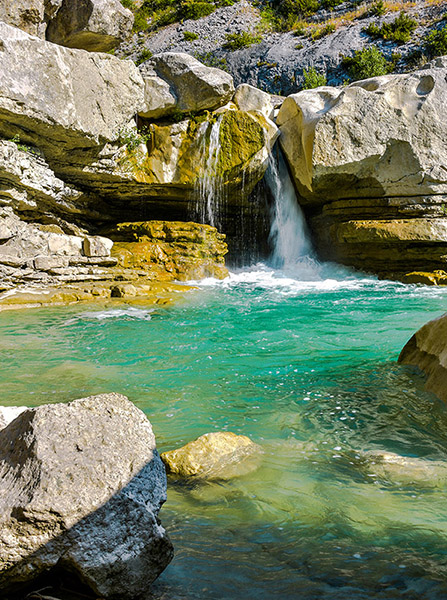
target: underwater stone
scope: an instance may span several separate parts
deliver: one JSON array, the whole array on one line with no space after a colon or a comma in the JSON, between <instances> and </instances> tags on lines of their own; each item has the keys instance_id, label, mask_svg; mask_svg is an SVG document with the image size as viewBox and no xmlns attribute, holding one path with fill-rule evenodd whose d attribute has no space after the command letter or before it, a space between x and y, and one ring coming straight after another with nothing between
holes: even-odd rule
<instances>
[{"instance_id":1,"label":"underwater stone","mask_svg":"<svg viewBox=\"0 0 447 600\"><path fill-rule=\"evenodd\" d=\"M169 473L183 477L196 476L207 479L228 479L232 477L244 475L257 469L259 465L263 451L261 447L253 442L248 437L230 432L215 432L205 434L193 441L178 449L162 453L161 457Z\"/></svg>"}]
</instances>

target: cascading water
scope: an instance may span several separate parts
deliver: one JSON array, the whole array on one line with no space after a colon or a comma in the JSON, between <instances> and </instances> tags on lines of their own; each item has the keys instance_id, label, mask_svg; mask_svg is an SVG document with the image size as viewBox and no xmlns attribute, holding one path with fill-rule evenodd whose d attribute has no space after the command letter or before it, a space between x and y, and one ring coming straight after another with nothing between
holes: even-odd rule
<instances>
[{"instance_id":1,"label":"cascading water","mask_svg":"<svg viewBox=\"0 0 447 600\"><path fill-rule=\"evenodd\" d=\"M223 188L221 179L218 175L217 170L220 152L220 132L222 120L222 115L213 123L206 122L201 124L198 131L198 136L201 141L201 149L200 153L204 167L203 175L196 184L195 195L196 200L194 210L195 214L194 217L202 223L205 223L220 229L224 200Z\"/></svg>"},{"instance_id":2,"label":"cascading water","mask_svg":"<svg viewBox=\"0 0 447 600\"><path fill-rule=\"evenodd\" d=\"M298 203L294 187L282 154L278 150L277 157L270 153L268 168L266 174L266 180L273 197L271 230L270 231L270 239L273 249L271 260L273 267L289 270L302 266L313 254L311 241L307 229L303 213Z\"/></svg>"}]
</instances>

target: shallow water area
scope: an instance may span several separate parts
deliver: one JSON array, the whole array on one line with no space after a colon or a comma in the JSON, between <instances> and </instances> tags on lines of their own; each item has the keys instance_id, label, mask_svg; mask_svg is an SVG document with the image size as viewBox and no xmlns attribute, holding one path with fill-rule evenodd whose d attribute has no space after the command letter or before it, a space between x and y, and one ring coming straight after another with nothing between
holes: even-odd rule
<instances>
[{"instance_id":1,"label":"shallow water area","mask_svg":"<svg viewBox=\"0 0 447 600\"><path fill-rule=\"evenodd\" d=\"M328 264L322 265L307 257L281 271L261 264L234 272L225 281L207 280L170 309L66 307L0 314L2 405L36 405L110 391L123 393L144 410L152 422L160 451L176 448L204 433L224 429L249 436L266 450L260 467L256 472L227 481L170 483L167 502L160 515L176 547L176 556L147 597L157 599L350 599L393 598L441 600L447 598L447 481L442 468L447 456L447 408L425 390L422 375L395 363L407 339L425 322L442 314L447 304L447 290L381 281ZM422 476L411 461L407 468L379 469L368 452L390 452L414 459L430 475Z\"/></svg>"}]
</instances>

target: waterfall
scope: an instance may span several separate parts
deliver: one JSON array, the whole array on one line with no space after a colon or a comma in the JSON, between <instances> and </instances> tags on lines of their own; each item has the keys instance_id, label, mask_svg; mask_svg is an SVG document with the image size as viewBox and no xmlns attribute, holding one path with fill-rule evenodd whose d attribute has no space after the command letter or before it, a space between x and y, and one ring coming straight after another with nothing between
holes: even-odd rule
<instances>
[{"instance_id":1,"label":"waterfall","mask_svg":"<svg viewBox=\"0 0 447 600\"><path fill-rule=\"evenodd\" d=\"M223 208L223 188L221 179L217 174L217 170L220 152L220 132L222 116L218 116L220 117L213 123L206 122L201 124L198 134L201 144L200 154L204 168L203 175L199 179L196 185L195 194L196 199L195 206L196 217L202 223L206 223L219 229L221 226L221 219Z\"/></svg>"},{"instance_id":2,"label":"waterfall","mask_svg":"<svg viewBox=\"0 0 447 600\"><path fill-rule=\"evenodd\" d=\"M273 247L272 258L273 266L277 268L291 269L305 262L312 254L312 246L302 211L298 203L294 187L282 154L278 152L277 158L271 154L269 158L269 163L266 175L266 180L273 197L271 229L270 230L270 241Z\"/></svg>"}]
</instances>

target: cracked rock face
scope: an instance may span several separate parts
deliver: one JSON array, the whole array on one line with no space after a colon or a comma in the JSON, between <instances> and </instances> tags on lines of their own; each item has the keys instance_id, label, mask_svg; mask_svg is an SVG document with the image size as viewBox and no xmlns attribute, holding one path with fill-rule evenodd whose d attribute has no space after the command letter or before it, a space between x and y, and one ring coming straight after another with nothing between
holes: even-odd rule
<instances>
[{"instance_id":1,"label":"cracked rock face","mask_svg":"<svg viewBox=\"0 0 447 600\"><path fill-rule=\"evenodd\" d=\"M134 599L147 591L151 583L172 559L172 545L157 517L161 506L166 499L166 477L164 467L158 454L150 422L126 397L118 394L103 394L63 404L46 405L24 411L0 432L0 590L10 590L57 565L75 572L101 597Z\"/></svg>"},{"instance_id":2,"label":"cracked rock face","mask_svg":"<svg viewBox=\"0 0 447 600\"><path fill-rule=\"evenodd\" d=\"M123 7L119 0L3 0L0 4L0 21L21 29L28 33L64 46L98 52L106 52L114 48L130 36L134 19L131 11Z\"/></svg>"}]
</instances>

